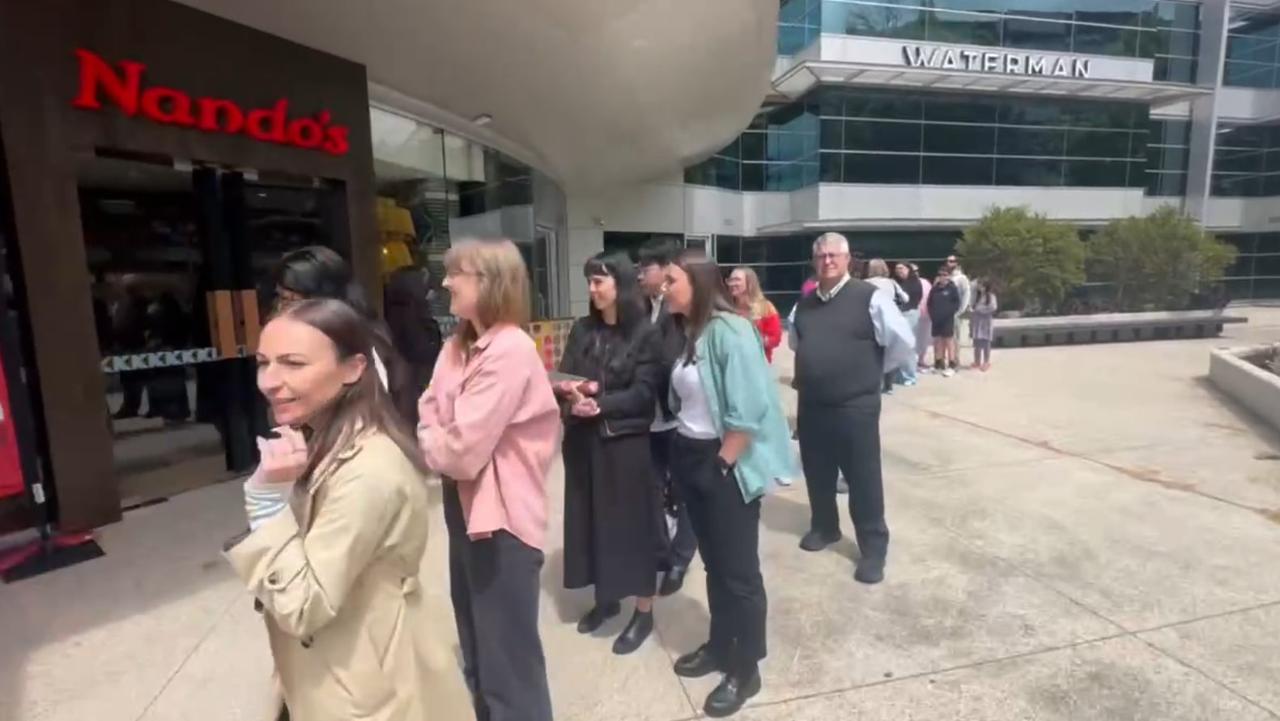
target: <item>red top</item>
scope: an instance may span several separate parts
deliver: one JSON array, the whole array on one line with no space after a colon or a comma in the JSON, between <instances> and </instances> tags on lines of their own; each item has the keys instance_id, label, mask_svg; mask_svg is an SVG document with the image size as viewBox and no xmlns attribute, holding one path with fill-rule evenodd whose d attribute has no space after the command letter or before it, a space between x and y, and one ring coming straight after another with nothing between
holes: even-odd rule
<instances>
[{"instance_id":1,"label":"red top","mask_svg":"<svg viewBox=\"0 0 1280 721\"><path fill-rule=\"evenodd\" d=\"M781 345L782 335L782 324L780 316L776 310L754 321L764 341L764 349L767 360L771 363L774 349Z\"/></svg>"}]
</instances>

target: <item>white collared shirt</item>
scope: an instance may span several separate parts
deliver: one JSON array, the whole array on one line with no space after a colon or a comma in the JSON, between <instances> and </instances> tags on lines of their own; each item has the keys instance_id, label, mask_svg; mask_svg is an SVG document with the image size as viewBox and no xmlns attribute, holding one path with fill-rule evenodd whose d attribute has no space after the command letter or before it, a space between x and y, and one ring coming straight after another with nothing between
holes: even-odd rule
<instances>
[{"instance_id":1,"label":"white collared shirt","mask_svg":"<svg viewBox=\"0 0 1280 721\"><path fill-rule=\"evenodd\" d=\"M816 289L815 293L822 302L828 302L836 296L848 283L852 278L847 272L836 285L832 288L830 292L824 292L820 286Z\"/></svg>"}]
</instances>

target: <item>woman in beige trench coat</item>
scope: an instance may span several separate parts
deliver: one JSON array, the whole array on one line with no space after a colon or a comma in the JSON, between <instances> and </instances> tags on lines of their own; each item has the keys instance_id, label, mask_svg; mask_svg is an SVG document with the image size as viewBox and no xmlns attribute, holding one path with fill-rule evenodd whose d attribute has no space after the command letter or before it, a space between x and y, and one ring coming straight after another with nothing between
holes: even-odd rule
<instances>
[{"instance_id":1,"label":"woman in beige trench coat","mask_svg":"<svg viewBox=\"0 0 1280 721\"><path fill-rule=\"evenodd\" d=\"M432 638L419 576L428 533L428 493L414 437L403 427L370 362L373 332L356 312L337 300L308 300L289 307L264 327L257 356L259 387L272 408L279 438L260 441L262 464L244 486L251 531L228 544L227 559L255 597L265 617L272 654L290 721L405 721L471 719L470 702L448 644Z\"/></svg>"}]
</instances>

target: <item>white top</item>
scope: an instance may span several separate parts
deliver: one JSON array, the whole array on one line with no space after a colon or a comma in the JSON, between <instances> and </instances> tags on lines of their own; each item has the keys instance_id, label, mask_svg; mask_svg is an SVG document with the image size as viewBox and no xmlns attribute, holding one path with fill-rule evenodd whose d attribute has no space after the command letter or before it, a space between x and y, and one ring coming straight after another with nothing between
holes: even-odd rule
<instances>
[{"instance_id":1,"label":"white top","mask_svg":"<svg viewBox=\"0 0 1280 721\"><path fill-rule=\"evenodd\" d=\"M702 440L718 439L707 398L696 363L687 365L682 358L674 366L671 379L672 388L680 400L680 409L677 415L678 424L676 433L687 438Z\"/></svg>"}]
</instances>

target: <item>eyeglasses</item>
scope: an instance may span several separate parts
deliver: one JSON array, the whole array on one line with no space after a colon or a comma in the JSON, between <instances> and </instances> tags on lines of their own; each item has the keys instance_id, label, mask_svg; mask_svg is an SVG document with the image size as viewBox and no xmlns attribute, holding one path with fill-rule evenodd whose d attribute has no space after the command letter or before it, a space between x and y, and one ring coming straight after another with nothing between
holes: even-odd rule
<instances>
[{"instance_id":1,"label":"eyeglasses","mask_svg":"<svg viewBox=\"0 0 1280 721\"><path fill-rule=\"evenodd\" d=\"M836 260L848 256L849 252L838 252L834 253L815 253L813 256L814 260L821 262L825 262L829 260Z\"/></svg>"}]
</instances>

